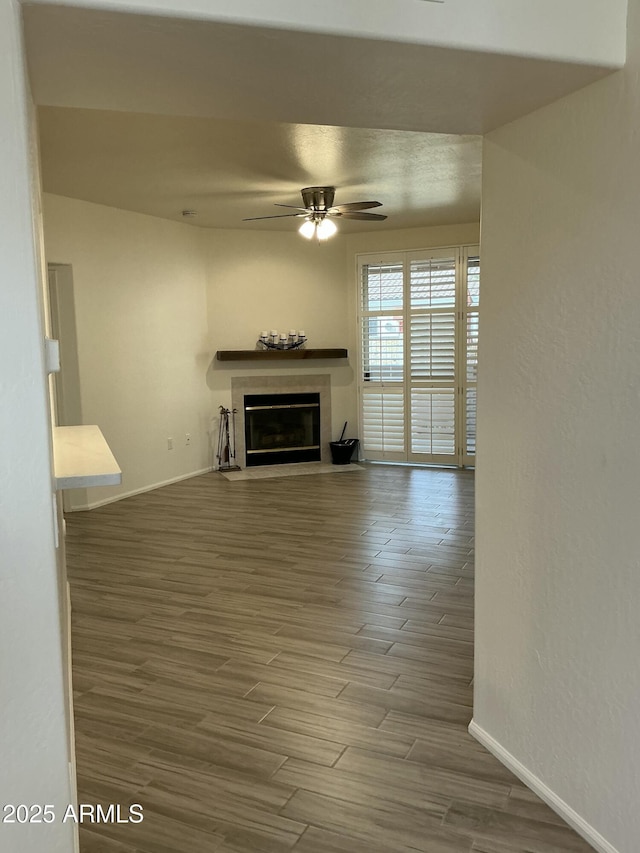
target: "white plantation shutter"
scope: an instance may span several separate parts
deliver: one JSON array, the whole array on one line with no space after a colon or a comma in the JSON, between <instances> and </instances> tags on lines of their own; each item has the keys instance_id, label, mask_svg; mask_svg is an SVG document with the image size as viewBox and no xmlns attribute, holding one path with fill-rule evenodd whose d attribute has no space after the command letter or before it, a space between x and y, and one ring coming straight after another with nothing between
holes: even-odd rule
<instances>
[{"instance_id":1,"label":"white plantation shutter","mask_svg":"<svg viewBox=\"0 0 640 853\"><path fill-rule=\"evenodd\" d=\"M456 253L449 257L412 260L410 264L410 282L411 308L456 308Z\"/></svg>"},{"instance_id":2,"label":"white plantation shutter","mask_svg":"<svg viewBox=\"0 0 640 853\"><path fill-rule=\"evenodd\" d=\"M361 443L364 457L373 460L424 462L434 464L472 464L475 450L475 428L479 287L479 263L477 251L458 248L368 256L360 260L361 374Z\"/></svg>"},{"instance_id":3,"label":"white plantation shutter","mask_svg":"<svg viewBox=\"0 0 640 853\"><path fill-rule=\"evenodd\" d=\"M474 464L476 449L477 376L479 327L480 281L480 263L477 251L466 249L463 254L463 290L465 297L462 314L465 333L461 333L462 341L462 373L461 382L463 393L463 402L462 433L461 439L463 464Z\"/></svg>"},{"instance_id":4,"label":"white plantation shutter","mask_svg":"<svg viewBox=\"0 0 640 853\"><path fill-rule=\"evenodd\" d=\"M363 396L363 444L369 454L368 458L372 458L371 453L380 459L395 459L395 453L404 456L405 446L405 429L404 392L402 388L395 389L391 388L371 389L367 388Z\"/></svg>"},{"instance_id":5,"label":"white plantation shutter","mask_svg":"<svg viewBox=\"0 0 640 853\"><path fill-rule=\"evenodd\" d=\"M480 262L478 254L467 251L465 253L467 288L467 292L466 305L470 308L479 306L480 274Z\"/></svg>"},{"instance_id":6,"label":"white plantation shutter","mask_svg":"<svg viewBox=\"0 0 640 853\"><path fill-rule=\"evenodd\" d=\"M442 390L431 388L414 389L411 394L411 422L412 426L411 435L413 453L422 454L454 456L456 451L455 432L455 389Z\"/></svg>"},{"instance_id":7,"label":"white plantation shutter","mask_svg":"<svg viewBox=\"0 0 640 853\"><path fill-rule=\"evenodd\" d=\"M475 388L469 388L466 392L466 413L465 417L466 437L466 452L468 456L474 456L476 451L476 399L477 393Z\"/></svg>"},{"instance_id":8,"label":"white plantation shutter","mask_svg":"<svg viewBox=\"0 0 640 853\"><path fill-rule=\"evenodd\" d=\"M456 362L456 348L455 335L456 317L454 312L428 314L422 313L412 315L411 320L410 351L410 374L412 381L442 381L453 383L455 378Z\"/></svg>"},{"instance_id":9,"label":"white plantation shutter","mask_svg":"<svg viewBox=\"0 0 640 853\"><path fill-rule=\"evenodd\" d=\"M477 379L478 336L478 328L479 320L478 311L467 313L466 322L466 332L467 336L466 343L466 378L468 383L475 383Z\"/></svg>"},{"instance_id":10,"label":"white plantation shutter","mask_svg":"<svg viewBox=\"0 0 640 853\"><path fill-rule=\"evenodd\" d=\"M457 450L456 437L457 301L458 251L440 252L428 255L412 253L409 257L410 347L407 379L410 389L411 408L409 461L455 463Z\"/></svg>"},{"instance_id":11,"label":"white plantation shutter","mask_svg":"<svg viewBox=\"0 0 640 853\"><path fill-rule=\"evenodd\" d=\"M378 382L391 381L401 382L403 380L404 362L403 317L396 315L383 315L364 319L362 326L363 332L362 347L363 373L365 380Z\"/></svg>"},{"instance_id":12,"label":"white plantation shutter","mask_svg":"<svg viewBox=\"0 0 640 853\"><path fill-rule=\"evenodd\" d=\"M404 461L406 457L405 436L405 419L404 365L405 351L404 328L404 260L390 257L381 263L364 264L361 268L361 355L362 425L361 436L362 448L367 458L383 461Z\"/></svg>"},{"instance_id":13,"label":"white plantation shutter","mask_svg":"<svg viewBox=\"0 0 640 853\"><path fill-rule=\"evenodd\" d=\"M366 265L362 281L363 289L363 310L368 311L388 311L392 309L402 309L404 300L403 288L404 283L403 263L394 263Z\"/></svg>"}]
</instances>

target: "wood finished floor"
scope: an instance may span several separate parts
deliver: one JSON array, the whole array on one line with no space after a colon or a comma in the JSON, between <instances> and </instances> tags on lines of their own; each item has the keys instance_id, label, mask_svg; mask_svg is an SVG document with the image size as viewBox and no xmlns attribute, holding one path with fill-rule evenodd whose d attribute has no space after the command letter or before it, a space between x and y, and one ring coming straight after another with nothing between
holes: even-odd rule
<instances>
[{"instance_id":1,"label":"wood finished floor","mask_svg":"<svg viewBox=\"0 0 640 853\"><path fill-rule=\"evenodd\" d=\"M86 825L81 829L81 853L470 853L586 853L592 849L466 733L471 716L473 657L473 473L370 466L356 476L317 475L230 483L218 474L205 475L68 518L68 560L72 591L75 707L79 802L143 804L143 823Z\"/></svg>"}]
</instances>

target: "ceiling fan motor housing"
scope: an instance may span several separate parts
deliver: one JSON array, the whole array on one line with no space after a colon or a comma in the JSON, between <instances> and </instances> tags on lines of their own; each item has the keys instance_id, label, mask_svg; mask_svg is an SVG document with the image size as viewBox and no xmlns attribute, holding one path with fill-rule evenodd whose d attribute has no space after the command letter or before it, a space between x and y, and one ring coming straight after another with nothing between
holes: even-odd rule
<instances>
[{"instance_id":1,"label":"ceiling fan motor housing","mask_svg":"<svg viewBox=\"0 0 640 853\"><path fill-rule=\"evenodd\" d=\"M308 209L321 212L325 212L333 206L335 194L335 187L321 187L308 187L301 190L304 206Z\"/></svg>"}]
</instances>

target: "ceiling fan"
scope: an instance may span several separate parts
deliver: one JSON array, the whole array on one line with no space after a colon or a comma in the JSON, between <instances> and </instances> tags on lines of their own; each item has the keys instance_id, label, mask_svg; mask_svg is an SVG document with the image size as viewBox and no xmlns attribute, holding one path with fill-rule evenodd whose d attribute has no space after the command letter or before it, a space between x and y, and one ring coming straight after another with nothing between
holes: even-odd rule
<instances>
[{"instance_id":1,"label":"ceiling fan","mask_svg":"<svg viewBox=\"0 0 640 853\"><path fill-rule=\"evenodd\" d=\"M315 236L320 240L326 239L336 233L337 228L333 220L339 218L372 221L381 221L387 219L385 215L366 212L368 209L381 206L381 202L375 201L368 201L347 203L334 206L335 187L327 186L305 187L301 191L304 207L299 207L276 203L276 206L292 209L299 212L288 214L282 214L248 218L242 221L251 221L276 218L297 217L305 219L298 231L304 236L310 239Z\"/></svg>"}]
</instances>

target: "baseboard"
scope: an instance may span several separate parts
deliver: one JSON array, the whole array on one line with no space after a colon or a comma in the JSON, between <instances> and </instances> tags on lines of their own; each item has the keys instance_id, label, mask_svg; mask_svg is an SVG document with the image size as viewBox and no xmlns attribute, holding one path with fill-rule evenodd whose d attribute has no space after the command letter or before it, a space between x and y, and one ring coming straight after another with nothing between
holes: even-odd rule
<instances>
[{"instance_id":1,"label":"baseboard","mask_svg":"<svg viewBox=\"0 0 640 853\"><path fill-rule=\"evenodd\" d=\"M75 506L68 511L75 512L88 511L106 505L140 494L150 491L207 473L209 473L215 469L208 467L203 469L180 475L176 477L152 484L138 489L123 493L84 505Z\"/></svg>"},{"instance_id":2,"label":"baseboard","mask_svg":"<svg viewBox=\"0 0 640 853\"><path fill-rule=\"evenodd\" d=\"M565 802L498 742L472 719L468 729L470 734L490 752L555 812L561 817L599 853L620 853L617 849L612 845Z\"/></svg>"}]
</instances>

